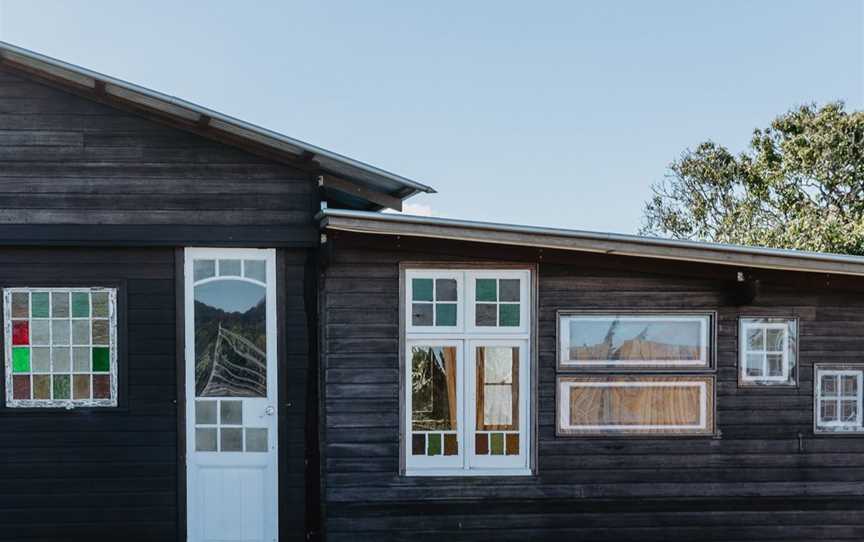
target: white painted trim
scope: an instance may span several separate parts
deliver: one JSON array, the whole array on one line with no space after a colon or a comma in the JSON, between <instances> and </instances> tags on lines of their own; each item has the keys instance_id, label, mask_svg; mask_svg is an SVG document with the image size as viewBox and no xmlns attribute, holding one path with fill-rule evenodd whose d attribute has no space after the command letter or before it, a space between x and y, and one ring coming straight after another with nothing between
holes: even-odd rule
<instances>
[{"instance_id":1,"label":"white painted trim","mask_svg":"<svg viewBox=\"0 0 864 542\"><path fill-rule=\"evenodd\" d=\"M211 282L209 278L194 282L194 259L256 259L265 261L266 284L236 275L216 276L216 280L251 282L266 287L266 318L267 398L229 398L233 400L258 401L259 410L265 405L275 409L271 421L259 425L268 428L268 450L266 456L272 464L272 477L265 477L267 481L272 482L272 494L268 494L268 511L264 512L273 522L266 525L273 533L265 532L265 538L277 540L279 512L278 489L279 472L278 433L278 341L277 332L278 328L276 304L276 249L207 248L186 248L184 256L185 378L186 454L187 541L192 542L198 540L197 531L203 518L196 514L199 504L196 500L197 494L194 488L197 482L195 468L199 465L209 468L218 468L222 457L230 456L236 467L258 468L258 458L266 454L255 452L195 452L195 340L194 317L194 285ZM259 427L247 423L248 407L244 404L243 422L245 447L245 427ZM219 400L208 396L207 400Z\"/></svg>"},{"instance_id":2,"label":"white painted trim","mask_svg":"<svg viewBox=\"0 0 864 542\"><path fill-rule=\"evenodd\" d=\"M577 435L582 432L606 432L611 434L629 431L646 431L681 430L708 431L708 387L705 381L697 380L690 381L682 380L656 381L583 381L563 380L559 379L558 410L559 430ZM693 387L698 389L700 394L699 409L699 424L668 424L648 425L644 424L588 425L572 425L570 421L570 389L578 387L588 388L592 387L605 388L631 387L682 388Z\"/></svg>"},{"instance_id":3,"label":"white painted trim","mask_svg":"<svg viewBox=\"0 0 864 542\"><path fill-rule=\"evenodd\" d=\"M588 368L608 368L613 369L617 367L636 368L710 368L710 348L711 316L707 314L682 315L666 314L645 314L621 312L603 314L575 313L569 314L565 312L559 314L559 364L561 369ZM573 320L596 321L618 321L625 322L634 321L677 322L689 322L698 321L700 325L700 359L693 360L572 360L569 355L570 345L570 324Z\"/></svg>"},{"instance_id":4,"label":"white painted trim","mask_svg":"<svg viewBox=\"0 0 864 542\"><path fill-rule=\"evenodd\" d=\"M823 369L817 365L815 369L814 387L816 391L816 397L814 418L817 432L829 433L859 432L864 431L864 414L861 413L864 406L864 390L862 386L864 382L864 368L860 369ZM840 419L842 402L855 399L857 410L856 420L852 422L845 422ZM837 395L832 397L823 397L822 382L822 376L837 376ZM838 420L833 421L823 421L821 416L823 403L829 401L836 403ZM844 395L842 389L842 376L855 376L857 392L854 396Z\"/></svg>"},{"instance_id":5,"label":"white painted trim","mask_svg":"<svg viewBox=\"0 0 864 542\"><path fill-rule=\"evenodd\" d=\"M3 315L4 319L6 406L10 408L63 408L71 410L77 408L108 408L117 407L119 390L118 379L118 340L117 287L58 287L12 287L3 289ZM70 399L36 399L22 400L13 398L13 382L12 333L13 323L11 298L14 292L28 293L28 307L32 315L32 292L49 292L49 318L27 317L30 338L28 346L31 350L31 371L27 374L31 376L31 396L32 394L32 374L43 374L51 377L51 386L53 391L53 361L49 373L37 373L33 372L32 347L46 347L53 350L53 314L53 303L50 293L70 293L70 316L61 320L70 320L70 340L68 345L56 345L69 348L70 354L70 373L55 373L61 375L70 374ZM90 297L89 317L71 317L71 296L72 292L107 292L109 299L109 314L107 318L109 325L109 359L110 399L74 399L74 374L105 374L91 371L84 373L75 373L74 368L73 350L74 346L93 347L104 347L104 345L93 345L92 336L93 306ZM91 323L89 345L73 345L71 323L75 320L85 320ZM33 320L47 320L49 324L49 345L32 345L32 324ZM91 377L90 388L92 397L93 389L93 382ZM106 319L97 316L97 320Z\"/></svg>"},{"instance_id":6,"label":"white painted trim","mask_svg":"<svg viewBox=\"0 0 864 542\"><path fill-rule=\"evenodd\" d=\"M789 383L792 375L792 370L790 352L790 324L794 323L795 319L787 319L783 322L764 322L762 318L741 318L739 328L739 377L742 383L774 383L778 384ZM763 341L767 341L767 330L781 330L783 334L783 343L782 352L767 350L767 343L762 350L750 351L747 339L748 331L759 328L763 333ZM762 376L747 376L747 360L748 354L758 354L762 356ZM768 363L767 358L768 354L778 354L782 354L782 375L768 376Z\"/></svg>"},{"instance_id":7,"label":"white painted trim","mask_svg":"<svg viewBox=\"0 0 864 542\"><path fill-rule=\"evenodd\" d=\"M487 269L430 269L418 268L406 269L404 273L404 352L403 423L405 428L402 446L406 476L528 476L533 474L529 466L532 450L532 426L534 417L531 408L534 391L531 387L532 346L530 333L532 322L531 270L496 269L492 266ZM412 456L411 367L410 348L417 345L432 346L455 346L457 350L457 393L458 414L457 430L460 451L457 456ZM520 346L519 386L520 454L516 456L474 456L474 429L476 425L476 403L474 396L476 373L474 359L474 346L482 345ZM475 277L488 278L518 278L520 282L520 326L511 328L492 328L472 326L474 296L473 281ZM420 327L411 326L412 278L457 278L458 303L457 312L458 329Z\"/></svg>"}]
</instances>

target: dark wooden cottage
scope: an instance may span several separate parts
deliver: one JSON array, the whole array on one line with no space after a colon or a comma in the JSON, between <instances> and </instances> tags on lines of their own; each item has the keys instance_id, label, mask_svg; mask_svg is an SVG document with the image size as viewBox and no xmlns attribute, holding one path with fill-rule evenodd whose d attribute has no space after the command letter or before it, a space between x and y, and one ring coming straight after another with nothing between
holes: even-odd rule
<instances>
[{"instance_id":1,"label":"dark wooden cottage","mask_svg":"<svg viewBox=\"0 0 864 542\"><path fill-rule=\"evenodd\" d=\"M864 540L864 258L385 214L418 192L433 191L425 185L177 99L0 42L0 288L2 292L4 377L0 383L0 541L107 540L271 541L278 540Z\"/></svg>"}]
</instances>

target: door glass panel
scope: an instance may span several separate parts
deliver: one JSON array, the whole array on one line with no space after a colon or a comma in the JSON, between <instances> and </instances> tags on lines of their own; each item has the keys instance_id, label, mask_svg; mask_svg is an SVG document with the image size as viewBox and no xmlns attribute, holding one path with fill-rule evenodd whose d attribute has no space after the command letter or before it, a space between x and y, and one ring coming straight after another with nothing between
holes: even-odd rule
<instances>
[{"instance_id":1,"label":"door glass panel","mask_svg":"<svg viewBox=\"0 0 864 542\"><path fill-rule=\"evenodd\" d=\"M266 397L267 388L266 375L266 287L247 280L227 279L213 280L194 286L195 375L196 397Z\"/></svg>"}]
</instances>

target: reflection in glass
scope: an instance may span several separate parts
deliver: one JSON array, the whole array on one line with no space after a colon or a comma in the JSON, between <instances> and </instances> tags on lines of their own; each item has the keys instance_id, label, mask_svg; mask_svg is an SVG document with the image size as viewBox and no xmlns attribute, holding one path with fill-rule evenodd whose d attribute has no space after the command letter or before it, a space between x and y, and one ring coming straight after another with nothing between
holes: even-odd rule
<instances>
[{"instance_id":1,"label":"reflection in glass","mask_svg":"<svg viewBox=\"0 0 864 542\"><path fill-rule=\"evenodd\" d=\"M456 348L449 346L415 346L411 348L412 378L412 430L455 430L457 413L456 404Z\"/></svg>"},{"instance_id":2,"label":"reflection in glass","mask_svg":"<svg viewBox=\"0 0 864 542\"><path fill-rule=\"evenodd\" d=\"M478 429L483 430L495 429L500 430L518 430L518 385L515 379L518 372L519 347L501 347L483 346L476 349L478 380L482 386L477 396Z\"/></svg>"},{"instance_id":3,"label":"reflection in glass","mask_svg":"<svg viewBox=\"0 0 864 542\"><path fill-rule=\"evenodd\" d=\"M599 318L591 317L572 317L569 323L569 359L576 361L616 360L659 361L697 361L702 359L704 321L700 319L675 319L624 317Z\"/></svg>"},{"instance_id":4,"label":"reflection in glass","mask_svg":"<svg viewBox=\"0 0 864 542\"><path fill-rule=\"evenodd\" d=\"M266 289L262 286L241 280L225 279L202 284L194 287L194 318L196 363L195 368L196 395L200 397L266 397Z\"/></svg>"}]
</instances>

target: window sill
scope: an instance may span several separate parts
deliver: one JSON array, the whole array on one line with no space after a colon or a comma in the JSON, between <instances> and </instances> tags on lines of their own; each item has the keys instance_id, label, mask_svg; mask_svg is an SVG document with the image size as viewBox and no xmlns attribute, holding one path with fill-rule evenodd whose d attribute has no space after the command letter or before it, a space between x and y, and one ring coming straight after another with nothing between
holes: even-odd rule
<instances>
[{"instance_id":1,"label":"window sill","mask_svg":"<svg viewBox=\"0 0 864 542\"><path fill-rule=\"evenodd\" d=\"M403 476L408 477L470 477L515 476L530 476L534 475L531 469L525 468L497 469L485 468L487 469L478 468L476 469L410 469L406 470Z\"/></svg>"}]
</instances>

